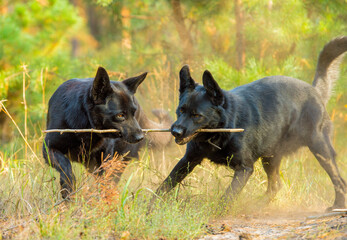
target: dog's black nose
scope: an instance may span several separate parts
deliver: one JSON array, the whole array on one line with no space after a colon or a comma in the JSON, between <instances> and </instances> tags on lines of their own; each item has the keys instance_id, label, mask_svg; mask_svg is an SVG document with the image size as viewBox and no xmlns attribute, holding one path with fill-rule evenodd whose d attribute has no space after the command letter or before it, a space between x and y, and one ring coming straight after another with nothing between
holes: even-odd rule
<instances>
[{"instance_id":1,"label":"dog's black nose","mask_svg":"<svg viewBox=\"0 0 347 240\"><path fill-rule=\"evenodd\" d=\"M180 137L184 134L184 130L182 128L178 127L174 127L176 126L172 127L171 132L174 137Z\"/></svg>"},{"instance_id":2,"label":"dog's black nose","mask_svg":"<svg viewBox=\"0 0 347 240\"><path fill-rule=\"evenodd\" d=\"M136 141L134 142L139 142L143 140L144 138L144 134L143 133L135 135L135 138L134 136L135 139L134 140Z\"/></svg>"}]
</instances>

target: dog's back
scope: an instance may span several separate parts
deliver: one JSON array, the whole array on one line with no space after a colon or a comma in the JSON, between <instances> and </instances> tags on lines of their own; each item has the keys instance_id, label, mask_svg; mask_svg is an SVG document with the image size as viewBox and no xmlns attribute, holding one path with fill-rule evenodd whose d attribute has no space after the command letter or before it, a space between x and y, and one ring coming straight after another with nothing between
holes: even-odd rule
<instances>
[{"instance_id":1,"label":"dog's back","mask_svg":"<svg viewBox=\"0 0 347 240\"><path fill-rule=\"evenodd\" d=\"M293 152L299 147L306 145L308 135L313 131L311 130L323 121L327 115L323 103L316 89L304 82L293 78L282 76L271 76L256 81L225 93L225 96L230 96L232 106L229 110L231 115L233 115L232 120L236 121L231 125L246 129L245 134L235 134L234 138L240 138L242 142L242 146L248 148L244 150L249 151L253 153L255 158L277 154L287 154Z\"/></svg>"}]
</instances>

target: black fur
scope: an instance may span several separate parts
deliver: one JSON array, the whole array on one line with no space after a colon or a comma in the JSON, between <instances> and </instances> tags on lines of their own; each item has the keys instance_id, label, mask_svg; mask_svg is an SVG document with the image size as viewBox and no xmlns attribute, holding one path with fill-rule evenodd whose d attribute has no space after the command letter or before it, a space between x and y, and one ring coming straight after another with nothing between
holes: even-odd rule
<instances>
[{"instance_id":1,"label":"black fur","mask_svg":"<svg viewBox=\"0 0 347 240\"><path fill-rule=\"evenodd\" d=\"M83 79L72 79L65 82L57 89L50 99L47 117L47 129L119 129L119 133L96 134L86 133L47 133L43 146L43 155L47 163L51 164L60 174L60 182L62 189L62 195L65 199L73 189L75 180L71 167L71 161L76 161L82 163L92 172L101 165L103 158L109 156L113 156L116 152L121 155L128 154L125 161L132 157L138 157L138 150L145 141L140 141L145 137L141 129L145 126L148 128L161 126L162 125L151 121L144 114L134 96L136 90L145 78L147 73L119 82L109 80L109 76L104 68L99 67L95 78ZM171 125L171 120L167 114L163 111L156 111L155 113L159 118L164 120L163 124L167 126ZM159 146L165 146L170 140L170 136L166 135L162 135ZM149 141L158 146L156 139L149 135Z\"/></svg>"},{"instance_id":2,"label":"black fur","mask_svg":"<svg viewBox=\"0 0 347 240\"><path fill-rule=\"evenodd\" d=\"M222 90L209 72L205 71L203 75L203 86L196 84L190 75L188 66L184 66L180 72L180 90L179 105L177 109L177 121L172 125L171 132L175 137L178 144L188 143L185 155L178 163L167 178L157 190L157 194L162 194L169 191L185 178L205 157L215 163L226 165L235 170L234 177L224 196L223 200L232 200L242 189L253 172L253 163L261 158L264 169L268 177L268 184L267 193L271 200L280 188L279 168L282 157L295 151L300 147L307 146L328 174L335 188L335 201L332 208L345 208L346 183L341 177L335 161L336 154L331 143L332 124L325 108L334 82L339 74L332 74L332 69L338 69L339 59L347 49L347 37L341 37L333 40L327 44L320 54L316 75L313 86L297 79L283 76L273 76L264 78L228 91ZM196 130L204 128L245 128L244 133L203 133L195 134Z\"/></svg>"}]
</instances>

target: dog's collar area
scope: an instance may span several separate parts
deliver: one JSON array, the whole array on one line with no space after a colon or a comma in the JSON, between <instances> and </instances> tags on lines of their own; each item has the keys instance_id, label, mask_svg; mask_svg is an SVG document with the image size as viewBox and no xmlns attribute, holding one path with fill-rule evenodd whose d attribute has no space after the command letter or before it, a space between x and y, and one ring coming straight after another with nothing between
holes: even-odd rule
<instances>
[{"instance_id":1,"label":"dog's collar area","mask_svg":"<svg viewBox=\"0 0 347 240\"><path fill-rule=\"evenodd\" d=\"M209 144L218 149L221 150L222 148L215 144L211 142L212 137L211 139L210 137L207 141Z\"/></svg>"}]
</instances>

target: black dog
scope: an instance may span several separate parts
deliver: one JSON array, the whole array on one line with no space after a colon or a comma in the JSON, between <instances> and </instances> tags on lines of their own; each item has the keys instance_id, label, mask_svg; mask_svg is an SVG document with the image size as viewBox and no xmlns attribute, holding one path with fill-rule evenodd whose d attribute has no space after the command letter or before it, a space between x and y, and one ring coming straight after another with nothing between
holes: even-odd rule
<instances>
[{"instance_id":1,"label":"black dog","mask_svg":"<svg viewBox=\"0 0 347 240\"><path fill-rule=\"evenodd\" d=\"M169 127L172 123L168 114L163 111L155 111L154 114L164 123L158 124L148 119L140 107L134 96L138 87L146 77L147 73L119 82L109 80L109 76L104 68L99 67L95 78L83 79L72 79L65 82L57 89L50 99L47 120L47 129L119 129L117 133L96 134L86 133L47 133L43 147L43 155L47 163L51 164L60 174L60 182L62 189L62 197L67 197L74 187L75 178L72 172L71 161L77 161L82 163L87 167L89 171L93 171L100 166L104 158L108 156L113 156L116 152L119 154L127 154L126 160L132 157L138 157L139 148L144 144L144 141L140 142L144 137L141 127L146 128L159 128L163 126ZM164 146L168 144L171 138L170 135L149 135L148 136L150 144L158 146Z\"/></svg>"},{"instance_id":2,"label":"black dog","mask_svg":"<svg viewBox=\"0 0 347 240\"><path fill-rule=\"evenodd\" d=\"M171 126L171 132L175 137L178 144L188 143L185 155L174 168L170 174L157 190L157 194L162 194L169 191L185 178L205 157L215 163L226 165L235 170L233 179L222 200L232 200L242 189L253 172L253 163L261 158L268 180L267 193L271 200L280 188L279 168L282 157L295 151L300 147L307 146L328 174L335 187L335 201L332 208L345 208L346 183L340 175L335 160L336 154L330 140L333 127L325 107L329 99L334 82L338 76L338 68L343 54L347 49L347 37L341 37L333 40L326 45L320 54L315 77L312 86L300 80L283 76L275 76L267 77L229 91L222 90L214 79L209 71L205 71L203 75L203 86L196 84L190 75L188 66L184 66L180 72L180 90L179 105L177 109L177 121ZM196 130L205 128L245 128L244 133L196 133Z\"/></svg>"}]
</instances>

